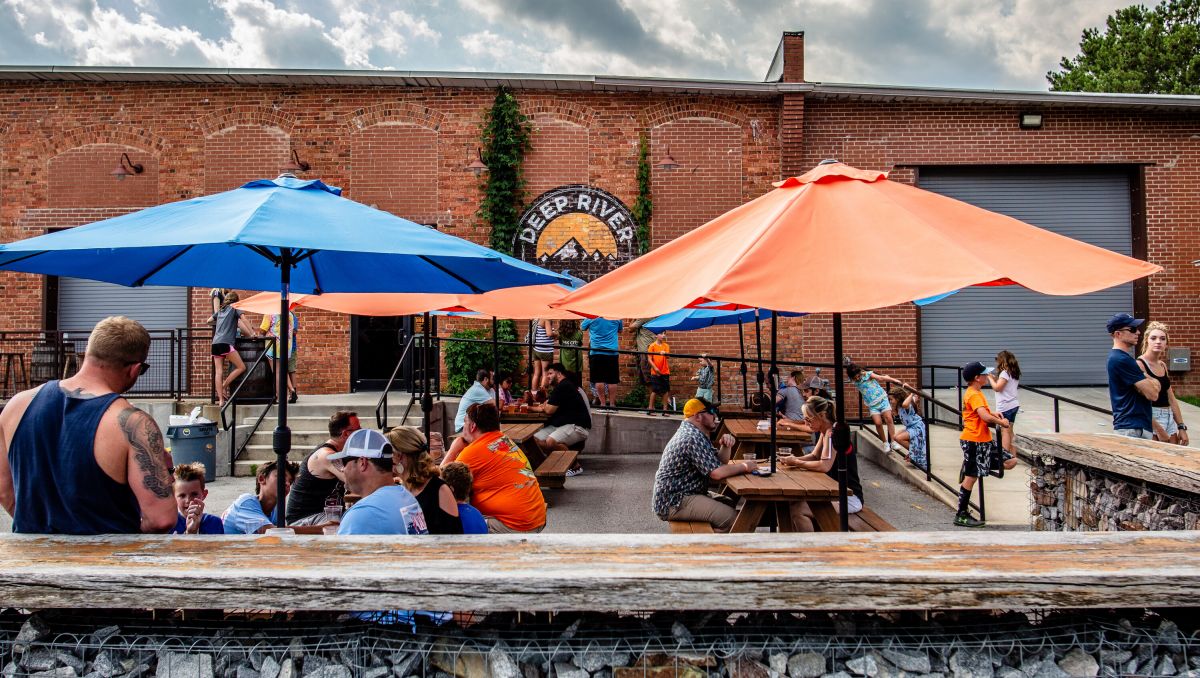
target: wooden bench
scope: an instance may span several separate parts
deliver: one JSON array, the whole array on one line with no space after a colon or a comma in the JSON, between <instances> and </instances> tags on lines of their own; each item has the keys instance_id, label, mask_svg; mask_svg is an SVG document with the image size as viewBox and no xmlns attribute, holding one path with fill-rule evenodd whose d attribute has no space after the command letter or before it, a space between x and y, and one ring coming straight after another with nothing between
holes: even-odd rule
<instances>
[{"instance_id":1,"label":"wooden bench","mask_svg":"<svg viewBox=\"0 0 1200 678\"><path fill-rule=\"evenodd\" d=\"M860 512L849 515L848 524L851 532L892 532L897 531L896 528L870 509L865 507L860 510Z\"/></svg>"},{"instance_id":2,"label":"wooden bench","mask_svg":"<svg viewBox=\"0 0 1200 678\"><path fill-rule=\"evenodd\" d=\"M108 535L92 537L0 534L0 608L112 608L304 610L369 610L388 609L544 611L625 609L648 610L781 610L1044 609L1194 607L1200 598L1200 531L1039 533L987 530L908 533L687 535L657 534L555 534L387 536ZM353 587L330 587L332 581L354 581ZM513 586L513 572L521 572L521 586Z\"/></svg>"},{"instance_id":3,"label":"wooden bench","mask_svg":"<svg viewBox=\"0 0 1200 678\"><path fill-rule=\"evenodd\" d=\"M566 473L576 461L579 452L575 450L558 450L551 453L535 471L539 484L544 488L563 488L565 484Z\"/></svg>"},{"instance_id":4,"label":"wooden bench","mask_svg":"<svg viewBox=\"0 0 1200 678\"><path fill-rule=\"evenodd\" d=\"M671 533L694 534L713 534L715 532L711 524L707 522L687 521L668 521Z\"/></svg>"}]
</instances>

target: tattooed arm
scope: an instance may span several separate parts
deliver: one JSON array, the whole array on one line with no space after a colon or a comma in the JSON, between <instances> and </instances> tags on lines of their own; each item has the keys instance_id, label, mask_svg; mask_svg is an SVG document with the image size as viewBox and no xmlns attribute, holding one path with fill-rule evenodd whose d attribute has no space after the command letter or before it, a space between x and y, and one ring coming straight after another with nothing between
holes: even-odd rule
<instances>
[{"instance_id":1,"label":"tattooed arm","mask_svg":"<svg viewBox=\"0 0 1200 678\"><path fill-rule=\"evenodd\" d=\"M151 416L139 409L131 406L118 413L118 424L128 444L127 481L138 501L141 514L142 533L168 532L175 526L177 519L177 509L173 494L173 481L170 455L166 452L161 431Z\"/></svg>"}]
</instances>

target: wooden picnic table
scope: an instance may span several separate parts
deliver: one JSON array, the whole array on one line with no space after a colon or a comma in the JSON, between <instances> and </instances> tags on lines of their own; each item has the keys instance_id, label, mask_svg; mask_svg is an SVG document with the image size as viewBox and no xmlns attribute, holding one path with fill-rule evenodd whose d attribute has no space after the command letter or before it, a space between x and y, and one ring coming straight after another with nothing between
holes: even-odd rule
<instances>
[{"instance_id":1,"label":"wooden picnic table","mask_svg":"<svg viewBox=\"0 0 1200 678\"><path fill-rule=\"evenodd\" d=\"M543 427L543 424L538 422L518 422L514 423L501 423L501 430L503 434L524 448L524 443Z\"/></svg>"},{"instance_id":2,"label":"wooden picnic table","mask_svg":"<svg viewBox=\"0 0 1200 678\"><path fill-rule=\"evenodd\" d=\"M838 500L838 483L826 474L812 471L780 468L772 475L764 477L747 474L733 476L725 479L726 487L744 500L730 532L752 532L758 527L768 510L774 510L780 532L795 532L791 517L792 504L806 501L814 517L814 526L818 531L835 532L840 529L840 522L834 505Z\"/></svg>"},{"instance_id":3,"label":"wooden picnic table","mask_svg":"<svg viewBox=\"0 0 1200 678\"><path fill-rule=\"evenodd\" d=\"M544 424L548 417L547 413L539 411L531 412L502 411L500 416L503 423L513 423L526 422Z\"/></svg>"},{"instance_id":4,"label":"wooden picnic table","mask_svg":"<svg viewBox=\"0 0 1200 678\"><path fill-rule=\"evenodd\" d=\"M733 459L741 459L744 452L755 451L759 458L769 457L770 429L764 431L757 428L757 419L723 419L718 430L718 438L725 433L733 435L737 440L733 453ZM777 432L777 445L794 447L795 456L803 456L800 447L812 442L811 435L805 432L785 430L780 428Z\"/></svg>"}]
</instances>

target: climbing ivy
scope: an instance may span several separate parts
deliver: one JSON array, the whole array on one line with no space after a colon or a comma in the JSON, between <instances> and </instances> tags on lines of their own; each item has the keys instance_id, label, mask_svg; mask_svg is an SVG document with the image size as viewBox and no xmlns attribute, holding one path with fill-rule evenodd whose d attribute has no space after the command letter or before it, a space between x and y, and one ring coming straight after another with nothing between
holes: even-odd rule
<instances>
[{"instance_id":1,"label":"climbing ivy","mask_svg":"<svg viewBox=\"0 0 1200 678\"><path fill-rule=\"evenodd\" d=\"M521 113L517 99L510 91L503 87L498 89L492 106L487 111L482 132L482 160L488 169L480 211L480 217L483 223L490 228L492 249L512 255L524 194L522 167L524 156L530 145L531 127L528 117Z\"/></svg>"},{"instance_id":2,"label":"climbing ivy","mask_svg":"<svg viewBox=\"0 0 1200 678\"><path fill-rule=\"evenodd\" d=\"M636 233L639 249L639 253L644 254L649 250L650 242L650 233L649 229L653 208L651 197L651 174L649 154L649 142L646 134L641 134L639 141L639 156L636 176L638 184L638 193L631 214L637 225Z\"/></svg>"}]
</instances>

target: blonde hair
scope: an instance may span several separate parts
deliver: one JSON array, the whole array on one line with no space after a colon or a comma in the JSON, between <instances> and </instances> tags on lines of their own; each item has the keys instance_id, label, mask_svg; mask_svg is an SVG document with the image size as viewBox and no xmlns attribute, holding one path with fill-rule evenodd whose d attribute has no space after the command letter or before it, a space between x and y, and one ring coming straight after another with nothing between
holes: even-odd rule
<instances>
[{"instance_id":1,"label":"blonde hair","mask_svg":"<svg viewBox=\"0 0 1200 678\"><path fill-rule=\"evenodd\" d=\"M401 466L399 476L407 488L411 490L425 485L432 477L440 476L439 469L429 454L426 438L420 430L414 427L395 427L384 435L393 448L394 455L402 455L397 461Z\"/></svg>"},{"instance_id":2,"label":"blonde hair","mask_svg":"<svg viewBox=\"0 0 1200 678\"><path fill-rule=\"evenodd\" d=\"M174 469L174 476L176 481L189 482L199 480L203 485L205 481L206 469L205 464L198 462L191 462L176 465Z\"/></svg>"},{"instance_id":3,"label":"blonde hair","mask_svg":"<svg viewBox=\"0 0 1200 678\"><path fill-rule=\"evenodd\" d=\"M836 421L836 417L834 404L829 400L819 396L812 396L802 405L802 411L806 417L815 417L819 415L831 424Z\"/></svg>"},{"instance_id":4,"label":"blonde hair","mask_svg":"<svg viewBox=\"0 0 1200 678\"><path fill-rule=\"evenodd\" d=\"M119 368L142 362L148 356L150 345L150 334L140 323L125 316L110 316L100 321L92 331L89 337L85 354L87 359L111 368Z\"/></svg>"},{"instance_id":5,"label":"blonde hair","mask_svg":"<svg viewBox=\"0 0 1200 678\"><path fill-rule=\"evenodd\" d=\"M1155 330L1161 330L1167 336L1169 344L1169 334L1168 327L1165 323L1158 321L1151 321L1146 324L1141 336L1138 355L1145 353L1148 347L1148 337L1151 332Z\"/></svg>"}]
</instances>

